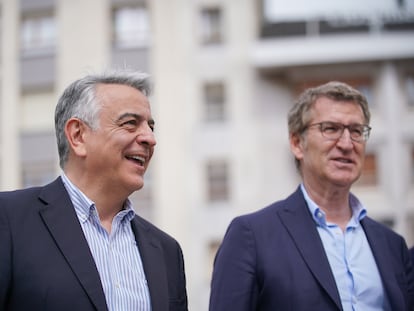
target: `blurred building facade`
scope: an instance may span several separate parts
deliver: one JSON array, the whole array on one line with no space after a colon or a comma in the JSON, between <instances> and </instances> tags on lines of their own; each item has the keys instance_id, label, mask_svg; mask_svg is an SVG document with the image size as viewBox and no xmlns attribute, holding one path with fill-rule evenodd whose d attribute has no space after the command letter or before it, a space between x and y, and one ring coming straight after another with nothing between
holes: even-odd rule
<instances>
[{"instance_id":1,"label":"blurred building facade","mask_svg":"<svg viewBox=\"0 0 414 311\"><path fill-rule=\"evenodd\" d=\"M144 189L133 195L136 211L177 238L184 250L191 310L207 310L210 276L215 252L231 219L237 215L253 211L285 197L295 189L299 181L289 149L286 116L296 97L304 88L331 80L345 81L360 89L367 97L371 106L373 130L367 148L367 158L363 175L353 189L366 206L370 216L388 225L405 237L409 245L414 244L414 1L382 1L384 7L356 12L325 10L300 9L298 14L291 14L280 0L27 0L1 0L0 25L0 189L5 190L43 184L59 175L54 129L54 108L58 97L68 83L82 75L112 67L128 67L149 72L153 77L155 88L151 99L156 125L157 147ZM298 9L302 1L291 1Z\"/></svg>"}]
</instances>

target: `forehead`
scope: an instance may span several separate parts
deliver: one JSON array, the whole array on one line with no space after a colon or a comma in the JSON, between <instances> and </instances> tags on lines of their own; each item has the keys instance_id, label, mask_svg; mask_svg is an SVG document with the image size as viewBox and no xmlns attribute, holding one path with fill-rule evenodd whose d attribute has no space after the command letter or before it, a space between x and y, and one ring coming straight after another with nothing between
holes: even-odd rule
<instances>
[{"instance_id":1,"label":"forehead","mask_svg":"<svg viewBox=\"0 0 414 311\"><path fill-rule=\"evenodd\" d=\"M96 88L96 96L101 105L102 108L112 110L114 109L119 110L123 108L136 109L143 109L150 110L150 107L148 99L143 93L133 87L127 85L117 84L99 84Z\"/></svg>"},{"instance_id":2,"label":"forehead","mask_svg":"<svg viewBox=\"0 0 414 311\"><path fill-rule=\"evenodd\" d=\"M343 118L350 119L354 121L363 122L364 118L362 107L356 102L351 100L336 100L326 97L319 97L312 106L310 113L312 120L320 120L329 118L333 118L332 121Z\"/></svg>"}]
</instances>

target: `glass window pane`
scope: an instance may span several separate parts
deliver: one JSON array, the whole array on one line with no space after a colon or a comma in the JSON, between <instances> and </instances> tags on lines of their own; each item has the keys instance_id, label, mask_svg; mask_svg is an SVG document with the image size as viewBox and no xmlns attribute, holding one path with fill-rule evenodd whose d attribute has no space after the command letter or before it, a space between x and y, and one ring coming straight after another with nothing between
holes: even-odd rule
<instances>
[{"instance_id":1,"label":"glass window pane","mask_svg":"<svg viewBox=\"0 0 414 311\"><path fill-rule=\"evenodd\" d=\"M414 107L414 75L411 75L407 76L405 81L405 85L407 100L409 107Z\"/></svg>"},{"instance_id":2,"label":"glass window pane","mask_svg":"<svg viewBox=\"0 0 414 311\"><path fill-rule=\"evenodd\" d=\"M53 16L38 16L36 17L27 17L22 20L21 29L21 47L24 52L34 52L49 51L55 47L56 41L56 25L55 20Z\"/></svg>"},{"instance_id":3,"label":"glass window pane","mask_svg":"<svg viewBox=\"0 0 414 311\"><path fill-rule=\"evenodd\" d=\"M376 185L377 183L377 159L375 154L371 153L367 153L365 157L365 160L361 176L357 182L356 184L359 185Z\"/></svg>"},{"instance_id":4,"label":"glass window pane","mask_svg":"<svg viewBox=\"0 0 414 311\"><path fill-rule=\"evenodd\" d=\"M209 282L210 281L212 273L213 272L212 269L214 262L215 257L219 248L221 244L221 240L210 240L207 246L208 259L206 269L205 268L206 274L206 278Z\"/></svg>"},{"instance_id":5,"label":"glass window pane","mask_svg":"<svg viewBox=\"0 0 414 311\"><path fill-rule=\"evenodd\" d=\"M150 37L150 27L148 11L145 7L123 7L115 10L114 15L114 40L115 46L123 48L130 47L148 46Z\"/></svg>"},{"instance_id":6,"label":"glass window pane","mask_svg":"<svg viewBox=\"0 0 414 311\"><path fill-rule=\"evenodd\" d=\"M204 91L205 113L205 119L208 121L221 121L225 120L225 87L223 83L219 82L215 82L211 83L206 83L204 86Z\"/></svg>"},{"instance_id":7,"label":"glass window pane","mask_svg":"<svg viewBox=\"0 0 414 311\"><path fill-rule=\"evenodd\" d=\"M208 193L208 197L209 201L227 201L229 198L229 172L228 163L224 160L213 160L208 162L207 167L207 175Z\"/></svg>"},{"instance_id":8,"label":"glass window pane","mask_svg":"<svg viewBox=\"0 0 414 311\"><path fill-rule=\"evenodd\" d=\"M414 184L414 147L412 147L411 154L411 174L412 172L411 176L412 184Z\"/></svg>"},{"instance_id":9,"label":"glass window pane","mask_svg":"<svg viewBox=\"0 0 414 311\"><path fill-rule=\"evenodd\" d=\"M56 168L55 162L50 161L48 162L25 163L22 168L22 185L24 188L28 187L37 186L41 186L46 184L52 181L57 177Z\"/></svg>"},{"instance_id":10,"label":"glass window pane","mask_svg":"<svg viewBox=\"0 0 414 311\"><path fill-rule=\"evenodd\" d=\"M222 42L222 16L220 8L205 8L201 10L201 38L203 44L216 44Z\"/></svg>"}]
</instances>

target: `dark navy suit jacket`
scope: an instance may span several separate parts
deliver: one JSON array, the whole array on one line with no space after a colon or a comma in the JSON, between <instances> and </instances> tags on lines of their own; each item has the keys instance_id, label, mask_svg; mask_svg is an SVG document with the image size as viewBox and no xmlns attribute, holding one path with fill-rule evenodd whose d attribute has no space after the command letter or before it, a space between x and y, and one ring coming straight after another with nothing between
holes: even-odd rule
<instances>
[{"instance_id":1,"label":"dark navy suit jacket","mask_svg":"<svg viewBox=\"0 0 414 311\"><path fill-rule=\"evenodd\" d=\"M107 307L99 275L73 206L60 178L50 184L42 187L0 193L0 310L51 310L56 311L93 310L106 311ZM187 310L187 300L183 258L180 246L174 239L137 215L130 223L136 238L149 288L153 311Z\"/></svg>"},{"instance_id":2,"label":"dark navy suit jacket","mask_svg":"<svg viewBox=\"0 0 414 311\"><path fill-rule=\"evenodd\" d=\"M410 248L410 254L413 262L414 264L414 247Z\"/></svg>"},{"instance_id":3,"label":"dark navy suit jacket","mask_svg":"<svg viewBox=\"0 0 414 311\"><path fill-rule=\"evenodd\" d=\"M233 220L227 231L222 244L216 256L211 288L210 311L250 311L254 310L267 311L331 311L342 310L340 298L330 266L314 222L302 193L299 187L290 197L251 214L238 217ZM406 244L403 238L384 226L367 217L361 221L379 270L385 291L393 311L403 311L414 310L414 271Z\"/></svg>"}]
</instances>

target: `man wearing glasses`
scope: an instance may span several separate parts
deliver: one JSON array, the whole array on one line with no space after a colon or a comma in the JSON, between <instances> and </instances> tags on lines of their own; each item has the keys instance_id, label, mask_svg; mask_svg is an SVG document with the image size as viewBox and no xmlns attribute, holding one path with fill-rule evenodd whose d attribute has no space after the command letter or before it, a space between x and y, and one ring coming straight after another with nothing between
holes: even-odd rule
<instances>
[{"instance_id":1,"label":"man wearing glasses","mask_svg":"<svg viewBox=\"0 0 414 311\"><path fill-rule=\"evenodd\" d=\"M330 82L323 85L305 90L289 113L288 122L290 147L302 180L295 192L285 199L253 213L235 218L231 223L216 256L211 287L210 311L235 310L240 311L261 310L328 311L338 310L353 311L396 310L403 311L414 310L414 270L406 244L402 237L369 217L364 206L350 191L352 185L359 177L362 170L366 145L371 129L369 125L370 115L366 99L360 92L346 84L338 82Z\"/></svg>"}]
</instances>

